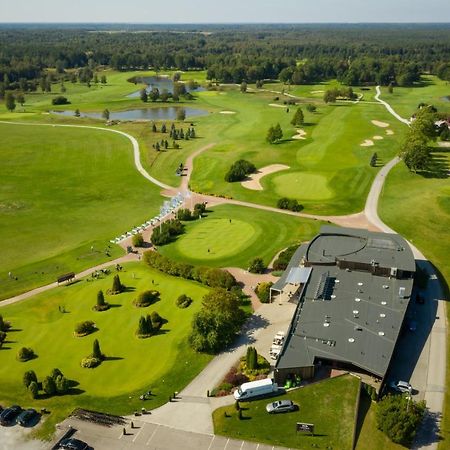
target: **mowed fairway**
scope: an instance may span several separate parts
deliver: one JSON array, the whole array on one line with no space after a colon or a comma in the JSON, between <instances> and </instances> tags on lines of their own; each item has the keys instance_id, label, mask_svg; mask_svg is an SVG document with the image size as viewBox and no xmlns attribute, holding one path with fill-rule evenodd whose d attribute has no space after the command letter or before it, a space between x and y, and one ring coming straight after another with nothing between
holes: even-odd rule
<instances>
[{"instance_id":1,"label":"mowed fairway","mask_svg":"<svg viewBox=\"0 0 450 450\"><path fill-rule=\"evenodd\" d=\"M257 400L252 402L241 402L243 420L239 420L237 412L234 405L220 408L213 412L214 433L241 440L248 440L260 442L273 446L279 446L302 449L314 447L326 449L330 448L342 450L350 450L352 446L356 401L359 394L359 379L350 375L344 375L297 389L272 399ZM271 415L266 412L265 407L271 401L289 399L299 406L299 410L290 413ZM315 436L295 432L297 421L315 424Z\"/></svg>"},{"instance_id":2,"label":"mowed fairway","mask_svg":"<svg viewBox=\"0 0 450 450\"><path fill-rule=\"evenodd\" d=\"M270 106L274 101L274 94L263 92L244 94L232 91L222 92L203 92L198 94L200 104L237 112L229 115L214 114L197 119L199 129L206 133L205 140L217 142L216 146L196 157L191 182L192 189L199 192L223 195L246 201L274 206L281 197L295 198L304 205L306 212L321 214L347 214L362 210L368 190L377 170L369 165L372 154L376 151L380 165L396 154L404 129L387 112L382 105L362 102L358 104L340 103L333 105L318 104L317 113L309 113L302 104L305 117L305 126L293 127L290 122L296 110L295 106L283 107L282 99L277 102L280 108ZM260 168L273 164L286 164L291 170L271 174L261 180L263 191L250 191L238 183L226 183L224 175L234 161L245 158ZM270 146L265 140L268 127L280 122L284 141ZM389 123L392 135L371 123L372 119ZM307 133L304 140L292 139L299 127ZM377 136L373 147L361 147L362 142ZM301 102L316 101L305 97Z\"/></svg>"},{"instance_id":3,"label":"mowed fairway","mask_svg":"<svg viewBox=\"0 0 450 450\"><path fill-rule=\"evenodd\" d=\"M52 423L77 406L123 414L130 413L143 405L138 396L150 388L155 395L144 407L151 408L166 402L169 394L179 390L199 372L210 359L207 355L196 354L187 346L186 338L190 331L193 314L201 308L201 300L208 290L199 284L168 276L152 270L142 263L129 263L120 274L122 283L128 287L128 291L114 296L106 295L106 291L112 286L113 273L99 280L83 280L69 287L61 287L17 304L0 308L0 312L4 318L12 323L13 331L8 333L7 341L0 351L0 404L16 402L21 404L52 409ZM27 370L35 370L40 381L56 366L70 379L78 382L76 394L33 401L22 385L22 375ZM159 334L146 339L137 339L135 334L140 316L148 314L155 310L168 322L164 324ZM92 353L93 339L98 339L103 353L110 358L94 369L84 369L80 367L80 359ZM161 300L146 308L136 308L131 303L138 293L149 289L157 289L161 294ZM81 338L73 337L74 324L90 319L95 322L99 330L91 335ZM23 346L31 347L39 357L24 364L16 360L17 350ZM104 290L106 299L113 307L103 312L93 312L97 291ZM186 309L176 308L175 301L183 293L194 299L193 304ZM64 307L67 313L61 313L58 307Z\"/></svg>"},{"instance_id":4,"label":"mowed fairway","mask_svg":"<svg viewBox=\"0 0 450 450\"><path fill-rule=\"evenodd\" d=\"M277 252L293 244L309 239L317 233L321 224L320 222L249 208L231 205L223 205L212 208L206 217L200 220L186 223L186 233L170 244L158 248L160 252L176 260L199 265L222 267L236 267L247 268L251 260L257 257L262 257L267 265Z\"/></svg>"},{"instance_id":5,"label":"mowed fairway","mask_svg":"<svg viewBox=\"0 0 450 450\"><path fill-rule=\"evenodd\" d=\"M124 137L106 131L44 126L0 124L0 156L2 160L0 167L0 246L2 250L0 261L1 298L53 280L57 275L72 270L77 271L108 259L105 253L109 240L151 217L158 211L160 200L158 189L138 173L134 165L131 143ZM111 258L121 253L117 250L110 249ZM8 276L10 270L19 280L10 280Z\"/></svg>"}]
</instances>

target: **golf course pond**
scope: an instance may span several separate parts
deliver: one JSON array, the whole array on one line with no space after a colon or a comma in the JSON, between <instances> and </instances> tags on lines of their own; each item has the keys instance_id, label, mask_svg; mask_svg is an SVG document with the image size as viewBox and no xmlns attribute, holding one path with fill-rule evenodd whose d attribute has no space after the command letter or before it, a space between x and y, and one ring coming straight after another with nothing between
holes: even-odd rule
<instances>
[{"instance_id":1,"label":"golf course pond","mask_svg":"<svg viewBox=\"0 0 450 450\"><path fill-rule=\"evenodd\" d=\"M161 107L143 108L126 110L122 111L110 112L110 120L176 120L178 111L182 109L185 111L186 118L194 116L203 116L209 113L207 110L188 107L170 106L168 107ZM102 112L80 112L80 117L84 117L96 119L102 119ZM57 114L67 116L75 116L75 111L67 110L62 111L51 111L52 114Z\"/></svg>"},{"instance_id":2,"label":"golf course pond","mask_svg":"<svg viewBox=\"0 0 450 450\"><path fill-rule=\"evenodd\" d=\"M136 83L145 84L147 85L146 92L150 93L152 89L157 88L162 93L165 89L169 92L173 92L174 88L174 83L172 79L168 77L164 76L145 76L143 77L137 77L135 80ZM191 86L189 82L184 82L187 92L198 92L205 91L205 88L199 85ZM127 95L127 98L136 98L140 96L140 90Z\"/></svg>"}]
</instances>

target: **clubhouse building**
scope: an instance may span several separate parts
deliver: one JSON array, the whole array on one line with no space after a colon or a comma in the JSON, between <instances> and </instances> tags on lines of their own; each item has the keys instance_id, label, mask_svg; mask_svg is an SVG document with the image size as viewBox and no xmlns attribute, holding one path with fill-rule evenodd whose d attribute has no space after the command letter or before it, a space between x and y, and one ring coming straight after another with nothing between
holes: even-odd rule
<instances>
[{"instance_id":1,"label":"clubhouse building","mask_svg":"<svg viewBox=\"0 0 450 450\"><path fill-rule=\"evenodd\" d=\"M283 347L275 367L275 380L282 384L289 375L299 375L303 378L313 378L317 367L324 366L365 373L383 381L390 364L403 323L412 292L415 270L414 255L406 242L400 235L371 232L365 230L324 226L312 241L299 247L281 278L271 287L271 301L293 301L298 303Z\"/></svg>"}]
</instances>

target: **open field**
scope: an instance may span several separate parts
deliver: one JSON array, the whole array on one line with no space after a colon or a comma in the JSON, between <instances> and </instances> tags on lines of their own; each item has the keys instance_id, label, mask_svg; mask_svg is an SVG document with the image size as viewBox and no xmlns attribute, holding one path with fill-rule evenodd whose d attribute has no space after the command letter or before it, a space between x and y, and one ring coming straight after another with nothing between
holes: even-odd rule
<instances>
[{"instance_id":1,"label":"open field","mask_svg":"<svg viewBox=\"0 0 450 450\"><path fill-rule=\"evenodd\" d=\"M281 250L295 243L308 240L317 233L321 224L320 222L249 208L231 205L223 205L212 208L207 217L203 219L186 223L186 233L170 244L158 248L161 253L173 259L199 265L219 267L236 267L247 268L252 260L256 257L262 257L266 265Z\"/></svg>"},{"instance_id":2,"label":"open field","mask_svg":"<svg viewBox=\"0 0 450 450\"><path fill-rule=\"evenodd\" d=\"M450 225L450 180L447 175L450 165L449 152L436 152L433 156L436 171L426 173L421 175L410 173L402 162L392 170L386 182L380 201L380 216L383 221L416 245L422 252L437 268L443 276L444 290L448 295L448 280L450 280L450 244L447 238ZM440 444L441 449L447 448L450 440L450 395L447 390L445 399L444 414L441 429L441 435L443 439ZM450 380L450 354L447 354L447 380ZM447 320L450 320L450 308L447 307Z\"/></svg>"},{"instance_id":3,"label":"open field","mask_svg":"<svg viewBox=\"0 0 450 450\"><path fill-rule=\"evenodd\" d=\"M291 399L299 406L299 411L283 414L271 415L266 412L265 407L271 399L265 399L241 404L243 411L243 420L239 420L237 412L234 405L220 408L213 412L214 429L215 433L232 438L256 441L272 445L277 445L293 448L310 448L313 444L319 448L334 448L342 450L351 450L355 415L356 400L359 393L359 380L350 375L339 377L294 390L273 400ZM296 422L315 423L315 436L296 434ZM226 412L230 417L225 417Z\"/></svg>"},{"instance_id":4,"label":"open field","mask_svg":"<svg viewBox=\"0 0 450 450\"><path fill-rule=\"evenodd\" d=\"M0 352L0 404L19 403L23 406L45 407L53 412L39 435L46 435L53 431L51 427L76 407L84 407L119 414L128 414L142 407L153 408L166 402L169 395L175 391L179 391L210 361L210 356L193 353L187 344L186 338L191 326L192 316L201 307L201 298L207 293L207 289L199 284L168 276L148 268L142 263L129 263L120 274L122 283L128 287L127 291L116 296L104 295L112 307L105 312L94 312L91 307L95 304L97 291L101 289L105 292L111 287L113 274L89 282L83 280L68 287L60 287L20 303L0 308L0 312L4 318L12 323L13 328ZM56 366L69 378L79 383L71 395L33 401L22 385L22 374L27 370L34 370L41 381ZM158 335L145 339L136 339L135 334L140 316L156 311L168 321ZM80 367L80 360L92 352L92 341L98 338L103 353L110 358L94 369L84 369ZM131 303L138 293L149 289L155 289L161 292L161 300L147 308L136 308ZM74 324L90 319L95 322L99 330L91 335L81 338L73 337ZM39 357L25 363L16 361L17 350L23 346L31 347ZM175 306L175 301L183 293L195 299L188 309L180 309ZM155 395L145 403L139 400L139 396L150 388ZM67 312L62 314L58 309L63 306Z\"/></svg>"},{"instance_id":5,"label":"open field","mask_svg":"<svg viewBox=\"0 0 450 450\"><path fill-rule=\"evenodd\" d=\"M79 129L13 125L0 124L0 130L3 138L0 144L1 160L9 162L0 166L0 210L2 217L0 224L0 245L3 251L0 261L1 299L51 281L64 272L84 269L110 259L106 254L110 239L151 217L158 211L161 201L157 188L139 174L135 169L131 144L125 137L102 131ZM111 246L109 251L111 259L121 254L121 249ZM7 276L10 270L18 280L12 280Z\"/></svg>"}]
</instances>

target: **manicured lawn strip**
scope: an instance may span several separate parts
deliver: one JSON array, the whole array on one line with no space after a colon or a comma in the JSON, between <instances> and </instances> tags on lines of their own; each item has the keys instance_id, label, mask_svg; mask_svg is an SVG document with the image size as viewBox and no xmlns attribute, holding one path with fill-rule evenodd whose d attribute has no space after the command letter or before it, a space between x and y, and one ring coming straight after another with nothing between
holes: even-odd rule
<instances>
[{"instance_id":1,"label":"manicured lawn strip","mask_svg":"<svg viewBox=\"0 0 450 450\"><path fill-rule=\"evenodd\" d=\"M2 216L0 223L0 245L2 249L2 257L0 261L0 280L6 281L9 270L17 274L22 289L28 287L24 279L30 279L31 287L40 281L32 272L49 273L48 262L41 266L35 264L64 254L61 263L65 269L80 270L96 263L108 260L105 250L109 240L150 218L158 212L161 201L158 188L140 175L135 168L131 143L124 137L103 131L69 128L0 124L0 128L3 138L0 148L1 160L9 162L0 166L0 209ZM92 246L104 255L96 254L96 258L86 257L86 249ZM59 260L55 259L50 265L59 265ZM114 250L114 256L120 254L120 250ZM60 269L51 272L52 278ZM43 277L42 282L48 282L48 278ZM68 259L76 255L72 263Z\"/></svg>"},{"instance_id":2,"label":"manicured lawn strip","mask_svg":"<svg viewBox=\"0 0 450 450\"><path fill-rule=\"evenodd\" d=\"M351 450L357 394L359 396L359 380L350 374L328 380L298 389L273 399L258 400L253 402L241 403L244 420L239 420L237 411L233 405L220 408L213 412L214 433L235 439L255 441L271 445L277 445L293 448L310 448L313 444L319 448L334 448L344 450ZM299 405L299 411L283 414L270 415L266 412L265 408L269 401L289 399ZM315 423L315 437L296 433L296 422ZM230 417L225 417L226 412Z\"/></svg>"},{"instance_id":3,"label":"manicured lawn strip","mask_svg":"<svg viewBox=\"0 0 450 450\"><path fill-rule=\"evenodd\" d=\"M450 178L428 178L408 172L405 165L401 163L391 171L388 177L382 194L380 206L380 215L383 221L416 245L424 254L440 271L447 286L450 279L450 242L447 237L450 224ZM445 396L444 412L441 424L441 435L443 439L438 446L443 449L448 447L450 439L450 394L447 389ZM434 156L448 166L450 162L448 153L438 153ZM447 350L447 385L450 379L450 346ZM447 319L450 323L450 308L447 307ZM445 285L445 291L448 296L448 287Z\"/></svg>"},{"instance_id":4,"label":"manicured lawn strip","mask_svg":"<svg viewBox=\"0 0 450 450\"><path fill-rule=\"evenodd\" d=\"M276 213L233 205L221 205L213 208L208 212L208 216L200 220L186 223L186 233L178 238L175 242L158 248L161 253L173 259L197 265L220 267L236 267L247 268L251 260L257 257L263 258L266 264L281 250L293 244L308 240L318 232L321 222L304 219Z\"/></svg>"},{"instance_id":5,"label":"manicured lawn strip","mask_svg":"<svg viewBox=\"0 0 450 450\"><path fill-rule=\"evenodd\" d=\"M106 295L106 299L112 306L108 311L96 312L92 310L98 290L102 289L105 293L111 287L113 274L88 282L84 280L69 287L60 287L23 302L0 308L2 316L11 322L15 331L10 332L6 343L0 353L0 404L18 403L24 406L45 407L52 411L50 424L37 433L45 436L51 431L51 426L76 407L82 407L119 414L129 414L143 406L153 408L167 402L169 394L182 389L205 365L212 357L194 353L187 345L186 338L190 330L193 314L200 309L202 298L208 290L199 284L168 276L148 268L142 263L125 264L125 271L120 273L121 280L128 288L127 292L114 296ZM54 367L58 367L69 378L79 383L73 394L49 399L32 400L22 384L23 372L34 369L41 381ZM148 339L137 339L134 334L138 324L139 316L156 311L168 321L162 328L161 333ZM80 367L80 360L92 352L92 341L98 338L102 350L111 360L104 361L97 369L84 369ZM161 300L148 308L138 309L131 304L138 293L147 289L156 289L161 292ZM73 334L74 324L86 320L93 320L100 330L83 338L75 338ZM26 363L16 361L16 352L23 346L31 347L39 357ZM195 300L187 310L175 307L176 297L184 293ZM156 396L144 403L139 400L139 395L150 388ZM59 312L59 306L64 306L67 313Z\"/></svg>"}]
</instances>

